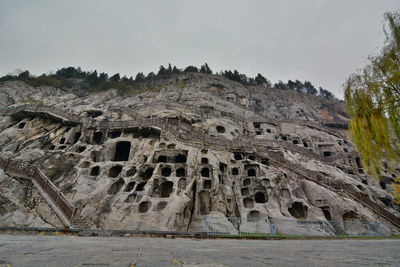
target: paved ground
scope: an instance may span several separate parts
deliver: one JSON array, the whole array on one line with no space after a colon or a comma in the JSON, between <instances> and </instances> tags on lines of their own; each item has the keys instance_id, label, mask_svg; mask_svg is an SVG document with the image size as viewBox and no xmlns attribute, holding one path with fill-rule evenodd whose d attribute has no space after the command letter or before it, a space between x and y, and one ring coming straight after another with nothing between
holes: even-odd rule
<instances>
[{"instance_id":1,"label":"paved ground","mask_svg":"<svg viewBox=\"0 0 400 267\"><path fill-rule=\"evenodd\" d=\"M359 266L363 265L378 266L400 266L400 240L270 240L205 240L149 238L97 237L54 236L12 235L0 234L0 266L58 266L131 266L209 266Z\"/></svg>"}]
</instances>

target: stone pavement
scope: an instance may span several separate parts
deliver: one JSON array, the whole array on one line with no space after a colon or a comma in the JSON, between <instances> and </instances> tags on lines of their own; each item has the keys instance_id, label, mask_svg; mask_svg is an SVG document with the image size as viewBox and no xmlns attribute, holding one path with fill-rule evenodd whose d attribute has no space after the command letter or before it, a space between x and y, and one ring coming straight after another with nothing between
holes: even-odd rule
<instances>
[{"instance_id":1,"label":"stone pavement","mask_svg":"<svg viewBox=\"0 0 400 267\"><path fill-rule=\"evenodd\" d=\"M376 266L400 266L400 240L233 240L227 239L209 240L132 237L93 237L59 236L17 235L0 234L0 267L7 266L17 267L22 266L83 266L87 267L96 266L190 266L359 266L363 265Z\"/></svg>"}]
</instances>

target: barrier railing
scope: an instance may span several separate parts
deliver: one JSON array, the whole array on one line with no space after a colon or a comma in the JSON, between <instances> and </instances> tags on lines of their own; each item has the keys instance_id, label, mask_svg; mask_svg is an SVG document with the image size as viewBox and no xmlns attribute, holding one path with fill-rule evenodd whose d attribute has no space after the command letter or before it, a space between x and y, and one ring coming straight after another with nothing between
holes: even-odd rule
<instances>
[{"instance_id":1,"label":"barrier railing","mask_svg":"<svg viewBox=\"0 0 400 267\"><path fill-rule=\"evenodd\" d=\"M75 210L74 206L68 199L51 181L37 166L33 166L23 162L24 161L10 159L1 153L0 154L0 168L6 171L17 175L24 178L34 180L41 190L43 190L51 200L54 205L59 209L71 225L73 218ZM60 218L64 222L64 218Z\"/></svg>"},{"instance_id":2,"label":"barrier railing","mask_svg":"<svg viewBox=\"0 0 400 267\"><path fill-rule=\"evenodd\" d=\"M294 220L279 218L246 218L228 217L204 216L203 221L204 229L207 235L228 236L266 236L283 235L306 236L389 236L391 233L387 226L380 222L346 221L333 221L311 220Z\"/></svg>"},{"instance_id":3,"label":"barrier railing","mask_svg":"<svg viewBox=\"0 0 400 267\"><path fill-rule=\"evenodd\" d=\"M99 122L91 119L83 118L73 114L54 107L50 109L32 105L26 105L18 107L0 110L0 114L12 115L22 111L37 112L45 112L51 115L57 115L61 120L83 124L87 127L120 127L120 128L156 126L170 132L175 138L183 140L196 142L200 141L209 145L227 147L233 149L243 149L251 151L254 150L258 153L264 154L262 156L273 159L272 162L282 167L290 169L304 178L315 182L321 185L331 188L334 182L314 172L305 169L298 164L291 163L284 158L271 153L265 148L265 144L261 145L254 140L247 137L239 137L233 140L228 140L209 136L181 122L177 122L180 128L174 128L177 121L165 119L150 119L141 117L136 113L133 115L139 120L123 121L113 121L115 122L103 121ZM360 196L358 192L344 184L341 183L337 186L354 199L364 204L377 213L399 227L400 227L400 219L392 213L364 196ZM322 158L311 152L306 152L298 147L296 148L281 142L278 144L293 150L299 153L327 162L345 157L340 154L335 157L329 158ZM126 108L120 111L133 112ZM181 129L186 131L181 133ZM272 141L271 144L276 141Z\"/></svg>"},{"instance_id":4,"label":"barrier railing","mask_svg":"<svg viewBox=\"0 0 400 267\"><path fill-rule=\"evenodd\" d=\"M194 139L200 140L217 145L220 144L232 146L232 143L241 143L241 147L246 146L243 140L248 140L252 136L240 137L236 140L231 141L221 138L215 137L211 137L197 130L187 123L172 119L158 119L141 117L133 110L129 108L121 108L119 112L125 113L136 118L135 120L119 121L110 121L106 120L102 121L98 121L88 118L81 117L69 111L67 111L53 107L30 105L25 105L14 108L1 109L0 114L7 115L12 115L22 111L29 112L46 113L63 121L66 122L85 125L86 127L105 128L121 128L144 127L148 127L153 126L171 130L171 126L167 128L167 124L178 126L187 131L185 140ZM338 153L337 155L329 157L325 157L315 153L312 151L284 141L263 139L254 139L253 144L262 145L277 145L287 149L327 163L335 161L339 159L351 158L351 155L343 153ZM270 119L254 117L249 120L268 122L278 124L284 122L306 124L311 127L318 128L320 125L313 124L309 122L305 122L290 120L279 121ZM329 131L332 134L337 136L337 133ZM177 134L176 130L173 134ZM241 138L242 142L238 142ZM242 120L246 118L239 118Z\"/></svg>"}]
</instances>

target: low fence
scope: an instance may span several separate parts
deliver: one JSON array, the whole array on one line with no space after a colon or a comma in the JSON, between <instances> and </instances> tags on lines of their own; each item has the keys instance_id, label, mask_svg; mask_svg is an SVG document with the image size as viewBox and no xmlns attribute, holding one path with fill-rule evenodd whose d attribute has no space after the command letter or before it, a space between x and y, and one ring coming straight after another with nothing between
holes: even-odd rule
<instances>
[{"instance_id":1,"label":"low fence","mask_svg":"<svg viewBox=\"0 0 400 267\"><path fill-rule=\"evenodd\" d=\"M308 220L294 220L275 218L267 218L263 219L257 218L216 217L210 216L203 216L204 229L208 235L229 236L253 236L284 235L307 236L389 236L391 233L387 226L380 222L345 221L330 221Z\"/></svg>"}]
</instances>

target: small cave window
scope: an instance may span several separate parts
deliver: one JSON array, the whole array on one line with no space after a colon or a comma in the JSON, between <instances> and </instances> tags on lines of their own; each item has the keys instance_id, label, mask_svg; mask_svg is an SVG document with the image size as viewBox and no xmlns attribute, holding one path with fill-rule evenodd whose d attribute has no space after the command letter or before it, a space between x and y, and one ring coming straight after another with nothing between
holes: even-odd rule
<instances>
[{"instance_id":1,"label":"small cave window","mask_svg":"<svg viewBox=\"0 0 400 267\"><path fill-rule=\"evenodd\" d=\"M100 151L92 151L91 153L91 157L94 162L99 162L100 160Z\"/></svg>"},{"instance_id":2,"label":"small cave window","mask_svg":"<svg viewBox=\"0 0 400 267\"><path fill-rule=\"evenodd\" d=\"M166 163L167 161L167 157L163 155L159 155L161 156L158 156L157 162L160 163Z\"/></svg>"},{"instance_id":3,"label":"small cave window","mask_svg":"<svg viewBox=\"0 0 400 267\"><path fill-rule=\"evenodd\" d=\"M55 149L55 145L49 145L51 146L47 149L50 150L54 150Z\"/></svg>"},{"instance_id":4,"label":"small cave window","mask_svg":"<svg viewBox=\"0 0 400 267\"><path fill-rule=\"evenodd\" d=\"M323 207L322 209L324 216L325 217L327 221L332 221L331 213L330 212L328 207Z\"/></svg>"},{"instance_id":5,"label":"small cave window","mask_svg":"<svg viewBox=\"0 0 400 267\"><path fill-rule=\"evenodd\" d=\"M77 153L81 153L85 151L86 150L86 146L80 146L77 151L79 152Z\"/></svg>"},{"instance_id":6,"label":"small cave window","mask_svg":"<svg viewBox=\"0 0 400 267\"><path fill-rule=\"evenodd\" d=\"M201 160L201 164L208 164L209 162L208 158L203 157Z\"/></svg>"},{"instance_id":7,"label":"small cave window","mask_svg":"<svg viewBox=\"0 0 400 267\"><path fill-rule=\"evenodd\" d=\"M249 170L248 168L247 175L250 176L256 176L256 170L252 168L250 168Z\"/></svg>"},{"instance_id":8,"label":"small cave window","mask_svg":"<svg viewBox=\"0 0 400 267\"><path fill-rule=\"evenodd\" d=\"M93 140L94 144L101 144L102 139L103 137L103 133L101 132L95 132L93 136Z\"/></svg>"},{"instance_id":9,"label":"small cave window","mask_svg":"<svg viewBox=\"0 0 400 267\"><path fill-rule=\"evenodd\" d=\"M71 129L72 128L68 127L64 130L64 133L66 133L70 131Z\"/></svg>"},{"instance_id":10,"label":"small cave window","mask_svg":"<svg viewBox=\"0 0 400 267\"><path fill-rule=\"evenodd\" d=\"M130 151L131 147L131 143L128 141L120 141L122 142L117 142L114 156L113 161L128 161L129 159Z\"/></svg>"},{"instance_id":11,"label":"small cave window","mask_svg":"<svg viewBox=\"0 0 400 267\"><path fill-rule=\"evenodd\" d=\"M260 128L261 125L260 122L253 122L254 128Z\"/></svg>"},{"instance_id":12,"label":"small cave window","mask_svg":"<svg viewBox=\"0 0 400 267\"><path fill-rule=\"evenodd\" d=\"M332 152L328 151L324 151L323 154L324 157L328 157L332 156Z\"/></svg>"},{"instance_id":13,"label":"small cave window","mask_svg":"<svg viewBox=\"0 0 400 267\"><path fill-rule=\"evenodd\" d=\"M386 184L385 182L381 181L379 183L382 189L386 190L387 189Z\"/></svg>"},{"instance_id":14,"label":"small cave window","mask_svg":"<svg viewBox=\"0 0 400 267\"><path fill-rule=\"evenodd\" d=\"M257 134L255 135L262 135L262 131L258 130L254 132Z\"/></svg>"},{"instance_id":15,"label":"small cave window","mask_svg":"<svg viewBox=\"0 0 400 267\"><path fill-rule=\"evenodd\" d=\"M299 144L299 141L295 139L295 140L292 141L292 143L296 145Z\"/></svg>"},{"instance_id":16,"label":"small cave window","mask_svg":"<svg viewBox=\"0 0 400 267\"><path fill-rule=\"evenodd\" d=\"M92 176L98 176L100 172L100 168L99 166L96 166L92 167L90 174Z\"/></svg>"},{"instance_id":17,"label":"small cave window","mask_svg":"<svg viewBox=\"0 0 400 267\"><path fill-rule=\"evenodd\" d=\"M114 178L116 178L121 172L123 167L121 165L117 165L112 167L111 167L109 171L109 177Z\"/></svg>"},{"instance_id":18,"label":"small cave window","mask_svg":"<svg viewBox=\"0 0 400 267\"><path fill-rule=\"evenodd\" d=\"M131 168L127 171L126 176L134 176L135 175L137 171L136 167L133 167Z\"/></svg>"},{"instance_id":19,"label":"small cave window","mask_svg":"<svg viewBox=\"0 0 400 267\"><path fill-rule=\"evenodd\" d=\"M216 129L218 133L225 133L225 127L221 126L217 126Z\"/></svg>"},{"instance_id":20,"label":"small cave window","mask_svg":"<svg viewBox=\"0 0 400 267\"><path fill-rule=\"evenodd\" d=\"M356 157L355 160L356 160L356 164L358 168L363 168L363 166L362 166L360 157Z\"/></svg>"},{"instance_id":21,"label":"small cave window","mask_svg":"<svg viewBox=\"0 0 400 267\"><path fill-rule=\"evenodd\" d=\"M248 179L244 179L243 182L243 186L247 186L251 185L251 179L247 178Z\"/></svg>"},{"instance_id":22,"label":"small cave window","mask_svg":"<svg viewBox=\"0 0 400 267\"><path fill-rule=\"evenodd\" d=\"M172 143L173 144L168 144L167 147L169 149L175 149L176 145Z\"/></svg>"},{"instance_id":23,"label":"small cave window","mask_svg":"<svg viewBox=\"0 0 400 267\"><path fill-rule=\"evenodd\" d=\"M303 146L305 147L309 147L309 144L307 142L303 142Z\"/></svg>"},{"instance_id":24,"label":"small cave window","mask_svg":"<svg viewBox=\"0 0 400 267\"><path fill-rule=\"evenodd\" d=\"M175 163L186 163L187 159L188 158L184 155L182 154L178 154L180 155L177 155L175 159Z\"/></svg>"},{"instance_id":25,"label":"small cave window","mask_svg":"<svg viewBox=\"0 0 400 267\"><path fill-rule=\"evenodd\" d=\"M201 171L201 176L204 177L209 177L210 175L210 170L207 168L202 168Z\"/></svg>"},{"instance_id":26,"label":"small cave window","mask_svg":"<svg viewBox=\"0 0 400 267\"><path fill-rule=\"evenodd\" d=\"M113 139L120 137L122 133L120 130L116 130L111 132L110 131L109 136L112 140Z\"/></svg>"},{"instance_id":27,"label":"small cave window","mask_svg":"<svg viewBox=\"0 0 400 267\"><path fill-rule=\"evenodd\" d=\"M219 163L219 170L223 173L225 173L227 168L227 165L223 163Z\"/></svg>"},{"instance_id":28,"label":"small cave window","mask_svg":"<svg viewBox=\"0 0 400 267\"><path fill-rule=\"evenodd\" d=\"M163 167L161 170L161 175L167 177L169 177L170 176L172 171L170 167Z\"/></svg>"},{"instance_id":29,"label":"small cave window","mask_svg":"<svg viewBox=\"0 0 400 267\"><path fill-rule=\"evenodd\" d=\"M125 202L129 203L130 202L134 202L137 196L136 193L134 193L130 194L126 199Z\"/></svg>"},{"instance_id":30,"label":"small cave window","mask_svg":"<svg viewBox=\"0 0 400 267\"><path fill-rule=\"evenodd\" d=\"M251 198L244 198L243 201L244 207L247 208L254 208L254 200Z\"/></svg>"},{"instance_id":31,"label":"small cave window","mask_svg":"<svg viewBox=\"0 0 400 267\"><path fill-rule=\"evenodd\" d=\"M249 160L253 160L254 162L255 158L254 155L249 155L248 158Z\"/></svg>"},{"instance_id":32,"label":"small cave window","mask_svg":"<svg viewBox=\"0 0 400 267\"><path fill-rule=\"evenodd\" d=\"M73 139L73 144L74 144L78 142L81 136L81 132L76 132Z\"/></svg>"},{"instance_id":33,"label":"small cave window","mask_svg":"<svg viewBox=\"0 0 400 267\"><path fill-rule=\"evenodd\" d=\"M134 181L130 181L132 182L129 182L126 186L124 191L127 192L129 192L133 190L136 184L136 182Z\"/></svg>"},{"instance_id":34,"label":"small cave window","mask_svg":"<svg viewBox=\"0 0 400 267\"><path fill-rule=\"evenodd\" d=\"M149 201L143 201L145 202L141 202L139 205L139 212L141 213L145 213L149 210L151 206L151 202Z\"/></svg>"},{"instance_id":35,"label":"small cave window","mask_svg":"<svg viewBox=\"0 0 400 267\"><path fill-rule=\"evenodd\" d=\"M162 142L158 145L159 148L163 148L167 145L163 142Z\"/></svg>"},{"instance_id":36,"label":"small cave window","mask_svg":"<svg viewBox=\"0 0 400 267\"><path fill-rule=\"evenodd\" d=\"M234 155L234 159L237 160L242 160L243 158L242 154L238 153L235 153Z\"/></svg>"},{"instance_id":37,"label":"small cave window","mask_svg":"<svg viewBox=\"0 0 400 267\"><path fill-rule=\"evenodd\" d=\"M271 129L266 129L267 134L268 133L271 133Z\"/></svg>"},{"instance_id":38,"label":"small cave window","mask_svg":"<svg viewBox=\"0 0 400 267\"><path fill-rule=\"evenodd\" d=\"M250 193L249 188L245 187L246 188L241 188L241 195L246 196L248 196Z\"/></svg>"},{"instance_id":39,"label":"small cave window","mask_svg":"<svg viewBox=\"0 0 400 267\"><path fill-rule=\"evenodd\" d=\"M344 222L349 221L359 221L359 215L353 211L350 211L346 213L342 216Z\"/></svg>"},{"instance_id":40,"label":"small cave window","mask_svg":"<svg viewBox=\"0 0 400 267\"><path fill-rule=\"evenodd\" d=\"M58 149L61 150L65 149L67 146L63 145L61 146L59 146Z\"/></svg>"},{"instance_id":41,"label":"small cave window","mask_svg":"<svg viewBox=\"0 0 400 267\"><path fill-rule=\"evenodd\" d=\"M160 186L160 197L162 198L166 198L170 197L171 194L173 190L173 182L169 181L165 182L163 182Z\"/></svg>"},{"instance_id":42,"label":"small cave window","mask_svg":"<svg viewBox=\"0 0 400 267\"><path fill-rule=\"evenodd\" d=\"M260 212L255 210L253 210L249 212L247 216L248 219L253 219L255 220L260 219Z\"/></svg>"},{"instance_id":43,"label":"small cave window","mask_svg":"<svg viewBox=\"0 0 400 267\"><path fill-rule=\"evenodd\" d=\"M66 140L63 136L63 138L61 138L59 143L62 144L64 144Z\"/></svg>"},{"instance_id":44,"label":"small cave window","mask_svg":"<svg viewBox=\"0 0 400 267\"><path fill-rule=\"evenodd\" d=\"M147 180L151 178L153 174L154 170L154 168L147 168L145 172L141 172L140 175L143 179Z\"/></svg>"},{"instance_id":45,"label":"small cave window","mask_svg":"<svg viewBox=\"0 0 400 267\"><path fill-rule=\"evenodd\" d=\"M261 160L261 164L268 166L269 166L269 159L267 158L265 158Z\"/></svg>"},{"instance_id":46,"label":"small cave window","mask_svg":"<svg viewBox=\"0 0 400 267\"><path fill-rule=\"evenodd\" d=\"M289 206L288 212L294 217L300 219L305 219L307 215L307 207L302 204L304 203L298 202L294 202L290 208Z\"/></svg>"},{"instance_id":47,"label":"small cave window","mask_svg":"<svg viewBox=\"0 0 400 267\"><path fill-rule=\"evenodd\" d=\"M287 141L287 136L283 135L282 137L281 135L282 140Z\"/></svg>"},{"instance_id":48,"label":"small cave window","mask_svg":"<svg viewBox=\"0 0 400 267\"><path fill-rule=\"evenodd\" d=\"M165 209L168 203L169 202L163 201L161 203L160 201L157 205L157 211L160 211Z\"/></svg>"},{"instance_id":49,"label":"small cave window","mask_svg":"<svg viewBox=\"0 0 400 267\"><path fill-rule=\"evenodd\" d=\"M186 172L185 168L178 168L176 171L176 176L179 177L184 177L186 176Z\"/></svg>"},{"instance_id":50,"label":"small cave window","mask_svg":"<svg viewBox=\"0 0 400 267\"><path fill-rule=\"evenodd\" d=\"M139 183L136 187L136 191L143 191L146 184L146 182L141 182L143 183Z\"/></svg>"},{"instance_id":51,"label":"small cave window","mask_svg":"<svg viewBox=\"0 0 400 267\"><path fill-rule=\"evenodd\" d=\"M378 199L382 202L382 203L388 207L392 207L392 202L390 198L386 197L382 197Z\"/></svg>"},{"instance_id":52,"label":"small cave window","mask_svg":"<svg viewBox=\"0 0 400 267\"><path fill-rule=\"evenodd\" d=\"M361 179L362 183L366 185L368 185L368 181L365 179Z\"/></svg>"},{"instance_id":53,"label":"small cave window","mask_svg":"<svg viewBox=\"0 0 400 267\"><path fill-rule=\"evenodd\" d=\"M266 201L266 197L264 193L262 192L257 192L255 195L255 202L258 203L265 203Z\"/></svg>"},{"instance_id":54,"label":"small cave window","mask_svg":"<svg viewBox=\"0 0 400 267\"><path fill-rule=\"evenodd\" d=\"M108 195L109 193L110 195L118 193L124 184L125 183L123 179L122 178L118 179L116 182L115 181L109 189L108 191Z\"/></svg>"},{"instance_id":55,"label":"small cave window","mask_svg":"<svg viewBox=\"0 0 400 267\"><path fill-rule=\"evenodd\" d=\"M23 129L25 127L26 123L23 122L19 124L18 125L17 127L20 129Z\"/></svg>"},{"instance_id":56,"label":"small cave window","mask_svg":"<svg viewBox=\"0 0 400 267\"><path fill-rule=\"evenodd\" d=\"M212 185L212 181L210 180L204 180L203 187L205 189L211 189Z\"/></svg>"},{"instance_id":57,"label":"small cave window","mask_svg":"<svg viewBox=\"0 0 400 267\"><path fill-rule=\"evenodd\" d=\"M232 175L238 175L239 173L239 169L235 167L236 168L232 168L231 173L232 171Z\"/></svg>"},{"instance_id":58,"label":"small cave window","mask_svg":"<svg viewBox=\"0 0 400 267\"><path fill-rule=\"evenodd\" d=\"M92 111L87 111L87 116L93 118L95 118L101 116L103 113L100 111L94 110L90 110Z\"/></svg>"}]
</instances>

